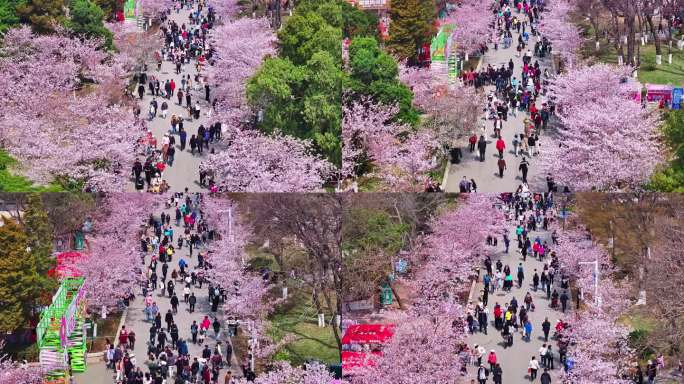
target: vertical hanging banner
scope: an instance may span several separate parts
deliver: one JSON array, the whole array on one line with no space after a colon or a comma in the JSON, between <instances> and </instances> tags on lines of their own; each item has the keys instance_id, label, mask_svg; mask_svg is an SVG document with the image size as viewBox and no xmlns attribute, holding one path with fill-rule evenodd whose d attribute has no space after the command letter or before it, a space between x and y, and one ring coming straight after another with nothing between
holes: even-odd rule
<instances>
[{"instance_id":1,"label":"vertical hanging banner","mask_svg":"<svg viewBox=\"0 0 684 384\"><path fill-rule=\"evenodd\" d=\"M683 96L683 88L679 87L677 87L672 89L672 109L678 110L681 109L681 105Z\"/></svg>"},{"instance_id":2,"label":"vertical hanging banner","mask_svg":"<svg viewBox=\"0 0 684 384\"><path fill-rule=\"evenodd\" d=\"M124 5L124 16L126 20L135 20L136 18L136 0L125 0Z\"/></svg>"}]
</instances>

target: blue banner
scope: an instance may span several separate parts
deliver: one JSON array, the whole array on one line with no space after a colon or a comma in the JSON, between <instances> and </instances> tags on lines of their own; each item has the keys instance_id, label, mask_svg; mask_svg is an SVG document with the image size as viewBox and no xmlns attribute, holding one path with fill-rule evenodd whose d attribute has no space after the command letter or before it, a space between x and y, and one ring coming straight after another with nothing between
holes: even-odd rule
<instances>
[{"instance_id":1,"label":"blue banner","mask_svg":"<svg viewBox=\"0 0 684 384\"><path fill-rule=\"evenodd\" d=\"M679 110L681 107L682 98L683 94L683 88L679 87L677 88L673 88L672 95L672 109Z\"/></svg>"}]
</instances>

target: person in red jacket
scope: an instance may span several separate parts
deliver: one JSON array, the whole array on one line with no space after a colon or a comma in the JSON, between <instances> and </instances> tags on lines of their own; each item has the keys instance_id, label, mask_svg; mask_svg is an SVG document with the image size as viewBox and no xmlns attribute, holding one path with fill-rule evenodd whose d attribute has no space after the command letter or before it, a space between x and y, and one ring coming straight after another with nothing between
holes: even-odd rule
<instances>
[{"instance_id":1,"label":"person in red jacket","mask_svg":"<svg viewBox=\"0 0 684 384\"><path fill-rule=\"evenodd\" d=\"M469 141L469 150L471 153L474 152L476 143L478 139L476 134L474 132L473 135L470 136Z\"/></svg>"},{"instance_id":2,"label":"person in red jacket","mask_svg":"<svg viewBox=\"0 0 684 384\"><path fill-rule=\"evenodd\" d=\"M128 332L125 327L125 325L123 325L121 330L119 334L119 341L120 345L127 346L128 342Z\"/></svg>"},{"instance_id":3,"label":"person in red jacket","mask_svg":"<svg viewBox=\"0 0 684 384\"><path fill-rule=\"evenodd\" d=\"M487 360L490 365L490 371L493 371L495 366L496 366L497 361L497 357L495 351L491 349L487 359Z\"/></svg>"},{"instance_id":4,"label":"person in red jacket","mask_svg":"<svg viewBox=\"0 0 684 384\"><path fill-rule=\"evenodd\" d=\"M503 140L500 135L498 139L496 142L496 149L497 149L499 153L499 156L502 160L503 156L503 153L506 147L504 140Z\"/></svg>"},{"instance_id":5,"label":"person in red jacket","mask_svg":"<svg viewBox=\"0 0 684 384\"><path fill-rule=\"evenodd\" d=\"M507 168L505 160L501 157L498 161L497 165L498 167L499 173L499 177L502 178L503 178L504 170Z\"/></svg>"},{"instance_id":6,"label":"person in red jacket","mask_svg":"<svg viewBox=\"0 0 684 384\"><path fill-rule=\"evenodd\" d=\"M493 313L495 318L495 327L497 330L501 329L501 328L503 324L502 317L502 311L501 307L498 302L495 305Z\"/></svg>"},{"instance_id":7,"label":"person in red jacket","mask_svg":"<svg viewBox=\"0 0 684 384\"><path fill-rule=\"evenodd\" d=\"M173 96L174 92L176 86L174 81L175 80L171 79L170 84L170 88L171 92L169 96L169 97Z\"/></svg>"}]
</instances>

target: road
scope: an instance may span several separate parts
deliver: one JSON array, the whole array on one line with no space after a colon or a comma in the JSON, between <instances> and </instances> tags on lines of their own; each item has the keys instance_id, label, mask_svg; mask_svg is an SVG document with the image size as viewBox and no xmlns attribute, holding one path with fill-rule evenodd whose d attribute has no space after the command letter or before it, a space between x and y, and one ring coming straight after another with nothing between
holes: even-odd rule
<instances>
[{"instance_id":1,"label":"road","mask_svg":"<svg viewBox=\"0 0 684 384\"><path fill-rule=\"evenodd\" d=\"M141 118L147 118L150 104L155 97L160 107L162 101L166 100L169 107L166 119L162 119L159 107L157 117L147 124L157 141L160 149L164 134L169 132L171 128L171 116L175 115L184 117L184 128L187 132L188 144L184 152L180 150L180 143L176 133L176 148L175 159L172 166L166 168L162 177L168 182L171 191L183 191L186 187L191 192L201 191L203 189L199 184L199 173L198 168L200 163L210 151L205 150L202 155L196 154L191 154L189 146L190 137L196 133L199 126L207 121L206 112L210 110L210 105L204 99L204 89L191 92L193 104L196 100L200 102L202 115L198 121L189 119L188 109L177 104L177 99L175 95L181 87L181 79L189 74L194 84L196 72L195 60L183 65L181 74L176 74L174 63L164 60L159 72L156 65L150 65L147 77L153 76L159 79L163 91L165 81L173 79L176 85L174 96L167 100L162 97L151 95L145 83L146 93L139 103L141 111ZM169 20L174 20L179 25L185 24L189 28L189 16L191 11L184 8L179 13L173 12L169 15ZM132 178L127 190L135 191ZM142 156L140 161L144 163ZM205 124L206 129L209 125Z\"/></svg>"},{"instance_id":2,"label":"road","mask_svg":"<svg viewBox=\"0 0 684 384\"><path fill-rule=\"evenodd\" d=\"M509 112L507 121L503 121L503 128L500 133L506 144L504 156L507 166L502 179L498 175L498 153L495 147L496 139L494 135L494 129L493 122L489 120L483 122L485 130L485 137L488 143L484 162L480 162L477 148L473 153L469 152L467 146L462 148L463 158L459 164L450 164L446 169L446 181L443 189L447 192L459 192L459 183L465 175L468 180L474 179L477 185L477 192L514 192L522 182L522 177L518 169L522 156L515 157L512 143L515 134L524 133L523 119L530 117L528 113L518 111L516 116L512 116ZM514 66L514 77L519 80L522 78L522 58L518 58L514 43L510 48L494 50L491 43L490 48L483 57L482 69L490 65L495 68L508 64L509 60L513 58ZM533 156L528 159L529 164L528 183L530 190L541 191L546 189L545 175L541 174L537 156ZM549 59L533 58L532 64L537 59L542 69L550 65ZM495 86L485 86L485 93L495 90ZM536 38L530 37L530 44L533 48ZM513 31L513 39L517 42L518 34ZM536 107L541 108L539 101ZM479 136L482 131L478 131Z\"/></svg>"},{"instance_id":3,"label":"road","mask_svg":"<svg viewBox=\"0 0 684 384\"><path fill-rule=\"evenodd\" d=\"M532 277L535 269L541 274L544 263L551 259L547 256L542 263L533 257L529 256L523 261L522 255L517 252L517 245L515 229L516 223L510 220L508 235L511 240L509 254L504 253L505 248L502 240L499 237L498 250L491 258L494 265L499 258L504 266L509 265L515 281L518 263L522 263L525 275L522 288L517 288L517 281L509 293L499 289L488 297L489 321L488 334L477 332L468 338L468 344L472 347L474 343L484 347L487 351L494 350L503 371L503 384L513 384L529 382L527 374L528 363L533 355L540 361L539 348L545 343L541 324L547 316L552 326L551 334L558 319L564 316L559 310L550 308L550 300L546 300L546 293L541 290L534 292L532 286ZM518 332L514 336L513 348L504 349L502 335L494 328L494 317L492 313L495 304L499 303L505 312L504 304L509 303L514 296L520 305L524 305L523 300L527 292L531 292L536 309L527 313L533 328L531 342L526 342ZM559 382L560 370L561 365L559 361L557 343L550 339L553 348L555 360L552 375L554 384ZM531 232L529 236L532 242L537 237L552 244L551 232L541 230ZM469 378L475 378L477 370L474 366L468 367ZM559 286L560 275L555 277L556 288L559 294L563 291ZM483 286L480 281L475 292L482 292ZM543 372L541 368L535 381L539 383L539 376ZM488 367L485 355L482 362ZM571 299L567 306L572 307ZM482 275L487 272L483 270Z\"/></svg>"},{"instance_id":4,"label":"road","mask_svg":"<svg viewBox=\"0 0 684 384\"><path fill-rule=\"evenodd\" d=\"M189 313L189 306L183 302L183 284L177 280L175 291L180 301L177 314L173 316L179 330L179 338L187 340L190 359L200 357L204 345L191 343L190 329L193 319L199 324L207 314L213 322L214 315L223 320L222 312L220 304L218 313L213 313L209 304L207 283L200 288L196 285L191 288L197 298L197 302L194 313ZM147 341L149 337L149 330L152 322L146 320L144 311L145 306L141 291L136 293L136 298L129 307L125 325L128 330L134 330L137 337L134 352L137 364L144 372L148 371L144 364L147 354ZM89 364L86 372L76 376L76 384L113 383L114 371L106 370L103 362ZM190 272L197 264L197 249L193 250L193 256L189 257L189 248L185 245L180 249L176 248L172 263L169 264L168 275L167 279L171 279L171 273L174 269L178 270L178 261L182 258L188 263ZM153 299L159 307L159 311L162 315L162 325L165 329L164 315L171 308L169 295L162 295L159 287L153 294ZM163 210L167 215L171 214L171 223L174 233L174 241L178 235L183 233L182 221L180 226L175 225L175 207ZM213 329L211 327L204 342L213 350L217 342ZM234 376L241 376L240 364L233 353L231 370ZM218 339L223 342L225 353L225 344L230 342L223 327ZM149 265L150 259L150 253L145 258L145 265ZM157 268L157 273L161 276L161 263ZM161 212L155 212L155 217L159 219ZM225 372L225 368L219 377L222 379ZM225 321L221 323L225 327Z\"/></svg>"}]
</instances>

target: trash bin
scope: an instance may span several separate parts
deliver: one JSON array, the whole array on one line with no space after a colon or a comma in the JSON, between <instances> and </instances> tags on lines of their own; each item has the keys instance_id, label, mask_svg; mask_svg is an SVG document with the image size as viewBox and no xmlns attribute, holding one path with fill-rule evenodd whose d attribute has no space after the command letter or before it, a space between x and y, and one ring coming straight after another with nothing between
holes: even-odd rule
<instances>
[{"instance_id":1,"label":"trash bin","mask_svg":"<svg viewBox=\"0 0 684 384\"><path fill-rule=\"evenodd\" d=\"M77 231L74 235L74 249L77 250L83 250L84 248L84 236L82 232L81 231Z\"/></svg>"},{"instance_id":2,"label":"trash bin","mask_svg":"<svg viewBox=\"0 0 684 384\"><path fill-rule=\"evenodd\" d=\"M393 297L391 288L387 285L385 283L380 289L380 301L381 305L385 306L393 304L392 303Z\"/></svg>"}]
</instances>

